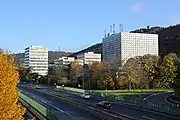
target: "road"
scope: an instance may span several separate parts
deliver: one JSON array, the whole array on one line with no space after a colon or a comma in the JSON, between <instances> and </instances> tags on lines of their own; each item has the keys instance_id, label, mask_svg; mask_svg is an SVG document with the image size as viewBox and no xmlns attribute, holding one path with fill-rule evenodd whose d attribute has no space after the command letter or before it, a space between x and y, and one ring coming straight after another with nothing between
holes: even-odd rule
<instances>
[{"instance_id":1,"label":"road","mask_svg":"<svg viewBox=\"0 0 180 120\"><path fill-rule=\"evenodd\" d=\"M122 103L118 103L114 102L113 104L112 102L112 110L110 111L121 113L119 114L123 114L129 116L130 116L138 120L177 120L172 118L174 117L172 116L164 115L157 113L149 111L144 111L143 109L132 107L130 107ZM92 99L88 100L81 99L79 95L80 94L72 93L73 92L59 91L55 90L55 89L50 88L48 89L40 89L40 91L45 92L49 94L53 94L65 97L71 99L81 102L85 102L91 104L91 105L95 105L100 99L99 97L92 97Z\"/></svg>"},{"instance_id":2,"label":"road","mask_svg":"<svg viewBox=\"0 0 180 120\"><path fill-rule=\"evenodd\" d=\"M165 101L166 96L170 93L168 92L164 92L166 93L161 93L153 94L145 98L154 104L158 105L162 105Z\"/></svg>"},{"instance_id":3,"label":"road","mask_svg":"<svg viewBox=\"0 0 180 120\"><path fill-rule=\"evenodd\" d=\"M53 98L49 96L44 95L41 93L35 91L20 87L21 92L27 95L28 96L32 97L35 101L36 100L46 107L53 109L57 111L56 114L57 115L61 116L66 120L97 120L97 118L95 118L87 113L87 112L81 109L80 109L77 107L65 102L66 101L61 101L55 98Z\"/></svg>"},{"instance_id":4,"label":"road","mask_svg":"<svg viewBox=\"0 0 180 120\"><path fill-rule=\"evenodd\" d=\"M161 93L153 94L147 97L146 96L147 101L159 107L163 107L165 109L170 109L172 113L173 112L177 114L179 114L180 112L180 110L178 106L174 105L172 105L169 101L168 103L167 98L168 94L172 94L174 92L164 92L166 93Z\"/></svg>"}]
</instances>

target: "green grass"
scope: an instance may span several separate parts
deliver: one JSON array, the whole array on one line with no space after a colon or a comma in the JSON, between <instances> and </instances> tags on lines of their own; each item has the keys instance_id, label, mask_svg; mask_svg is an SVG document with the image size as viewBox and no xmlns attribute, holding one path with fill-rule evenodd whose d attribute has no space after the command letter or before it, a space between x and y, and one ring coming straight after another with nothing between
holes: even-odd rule
<instances>
[{"instance_id":1,"label":"green grass","mask_svg":"<svg viewBox=\"0 0 180 120\"><path fill-rule=\"evenodd\" d=\"M132 101L136 101L140 100L146 96L150 95L151 94L165 92L170 91L174 91L171 89L143 89L139 90L129 90L131 91L127 90L87 90L87 92L89 92L91 94L99 96L105 96L112 99L119 100ZM61 90L66 90L69 91L80 93L84 93L85 90L81 89L73 88L69 87L65 87L62 89L62 87L60 86L56 87Z\"/></svg>"},{"instance_id":2,"label":"green grass","mask_svg":"<svg viewBox=\"0 0 180 120\"><path fill-rule=\"evenodd\" d=\"M127 90L91 90L95 92L100 92L113 93L157 93L161 92L174 91L171 89L142 89L140 90L129 90L131 91Z\"/></svg>"}]
</instances>

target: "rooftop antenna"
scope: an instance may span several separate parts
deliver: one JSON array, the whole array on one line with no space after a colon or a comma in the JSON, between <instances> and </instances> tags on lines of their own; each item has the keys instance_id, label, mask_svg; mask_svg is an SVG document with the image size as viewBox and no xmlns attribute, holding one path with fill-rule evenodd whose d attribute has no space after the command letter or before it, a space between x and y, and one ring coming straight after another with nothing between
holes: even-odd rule
<instances>
[{"instance_id":1,"label":"rooftop antenna","mask_svg":"<svg viewBox=\"0 0 180 120\"><path fill-rule=\"evenodd\" d=\"M60 52L60 47L59 45L58 51Z\"/></svg>"},{"instance_id":2,"label":"rooftop antenna","mask_svg":"<svg viewBox=\"0 0 180 120\"><path fill-rule=\"evenodd\" d=\"M120 33L121 32L123 32L123 24L119 24Z\"/></svg>"},{"instance_id":3,"label":"rooftop antenna","mask_svg":"<svg viewBox=\"0 0 180 120\"><path fill-rule=\"evenodd\" d=\"M105 33L105 39L106 37L106 30L104 31Z\"/></svg>"},{"instance_id":4,"label":"rooftop antenna","mask_svg":"<svg viewBox=\"0 0 180 120\"><path fill-rule=\"evenodd\" d=\"M113 34L115 34L115 24L113 24Z\"/></svg>"},{"instance_id":5,"label":"rooftop antenna","mask_svg":"<svg viewBox=\"0 0 180 120\"><path fill-rule=\"evenodd\" d=\"M112 32L112 25L110 25L110 35Z\"/></svg>"}]
</instances>

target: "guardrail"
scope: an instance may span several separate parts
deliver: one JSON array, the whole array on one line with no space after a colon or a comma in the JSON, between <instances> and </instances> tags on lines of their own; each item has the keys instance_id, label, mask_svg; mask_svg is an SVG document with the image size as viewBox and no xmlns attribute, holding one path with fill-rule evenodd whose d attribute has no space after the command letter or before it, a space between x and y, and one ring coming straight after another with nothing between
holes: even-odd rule
<instances>
[{"instance_id":1,"label":"guardrail","mask_svg":"<svg viewBox=\"0 0 180 120\"><path fill-rule=\"evenodd\" d=\"M39 119L43 120L47 119L52 120L60 120L62 119L54 114L55 112L55 111L48 108L47 108L36 101L34 100L22 93L19 94L19 95L21 99L27 103L37 111L38 111L40 115L39 116L41 115L41 118Z\"/></svg>"},{"instance_id":2,"label":"guardrail","mask_svg":"<svg viewBox=\"0 0 180 120\"><path fill-rule=\"evenodd\" d=\"M142 93L154 93L165 92L169 92L174 90L170 89L144 89L130 90L125 89L127 90L88 90L77 88L70 87L58 86L57 84L56 88L58 89L70 91L76 92L83 93L87 91L93 93L139 93L137 94Z\"/></svg>"},{"instance_id":3,"label":"guardrail","mask_svg":"<svg viewBox=\"0 0 180 120\"><path fill-rule=\"evenodd\" d=\"M73 100L68 98L63 97L52 94L48 94L44 92L33 89L34 90L39 92L45 95L51 96L61 100L63 100L70 103L71 104L75 104L77 106L82 108L87 111L95 117L96 117L103 120L134 120L136 119L129 116L124 115L119 113L115 113L109 110L107 110L103 109L103 110L98 107L92 105L84 102L82 103L78 101ZM28 89L30 89L29 87Z\"/></svg>"},{"instance_id":4,"label":"guardrail","mask_svg":"<svg viewBox=\"0 0 180 120\"><path fill-rule=\"evenodd\" d=\"M172 104L175 104L179 106L180 104L180 102L172 99L171 96L173 95L168 95L167 97Z\"/></svg>"},{"instance_id":5,"label":"guardrail","mask_svg":"<svg viewBox=\"0 0 180 120\"><path fill-rule=\"evenodd\" d=\"M20 98L19 97L19 101L22 106L26 108L26 111L24 115L25 116L24 120L47 120L45 117L32 107L26 102Z\"/></svg>"},{"instance_id":6,"label":"guardrail","mask_svg":"<svg viewBox=\"0 0 180 120\"><path fill-rule=\"evenodd\" d=\"M87 109L90 113L91 111L93 115L94 114L98 115L98 117L102 119L103 117L103 120L105 119L110 120L135 120L135 119L129 116L124 115L119 113L115 113L109 110L103 109L103 110L98 107L95 106L84 102L82 104L82 100L81 102L67 98L63 96L64 97L57 95L53 94L49 94L52 96L62 100L62 99L68 101L70 103L76 104L77 105L81 107L83 107L83 109Z\"/></svg>"}]
</instances>

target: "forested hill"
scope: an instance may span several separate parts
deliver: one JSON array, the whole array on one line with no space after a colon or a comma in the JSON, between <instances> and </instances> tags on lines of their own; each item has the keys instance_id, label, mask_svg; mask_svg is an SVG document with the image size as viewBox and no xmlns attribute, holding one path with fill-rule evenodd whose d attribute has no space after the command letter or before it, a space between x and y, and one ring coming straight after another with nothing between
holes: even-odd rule
<instances>
[{"instance_id":1,"label":"forested hill","mask_svg":"<svg viewBox=\"0 0 180 120\"><path fill-rule=\"evenodd\" d=\"M69 52L59 51L48 51L48 59L49 63L53 63L54 60L60 58L58 57L67 56L73 53ZM18 66L22 64L23 62L24 64L24 53L16 53L18 54L13 54L13 55L15 59L15 64Z\"/></svg>"},{"instance_id":2,"label":"forested hill","mask_svg":"<svg viewBox=\"0 0 180 120\"><path fill-rule=\"evenodd\" d=\"M163 27L152 27L148 26L145 28L137 29L133 31L130 32L133 33L145 33L158 34L159 36L159 54L162 55L167 54L173 52L179 54L180 54L180 25L173 25L175 26ZM76 56L76 54L77 54L85 52L89 52L102 53L102 43L97 43L99 44L96 44L87 48L77 52L71 55L72 56Z\"/></svg>"},{"instance_id":3,"label":"forested hill","mask_svg":"<svg viewBox=\"0 0 180 120\"><path fill-rule=\"evenodd\" d=\"M170 26L166 28L162 27L151 27L150 29L149 25L147 28L143 28L132 31L130 32L137 33L155 33L159 35L159 54L162 55L167 54L173 52L179 54L180 54L180 25L173 25L175 26Z\"/></svg>"},{"instance_id":4,"label":"forested hill","mask_svg":"<svg viewBox=\"0 0 180 120\"><path fill-rule=\"evenodd\" d=\"M101 53L102 55L102 43L98 43L98 44L93 45L87 48L72 54L70 56L76 57L76 55L81 53L88 52Z\"/></svg>"}]
</instances>

